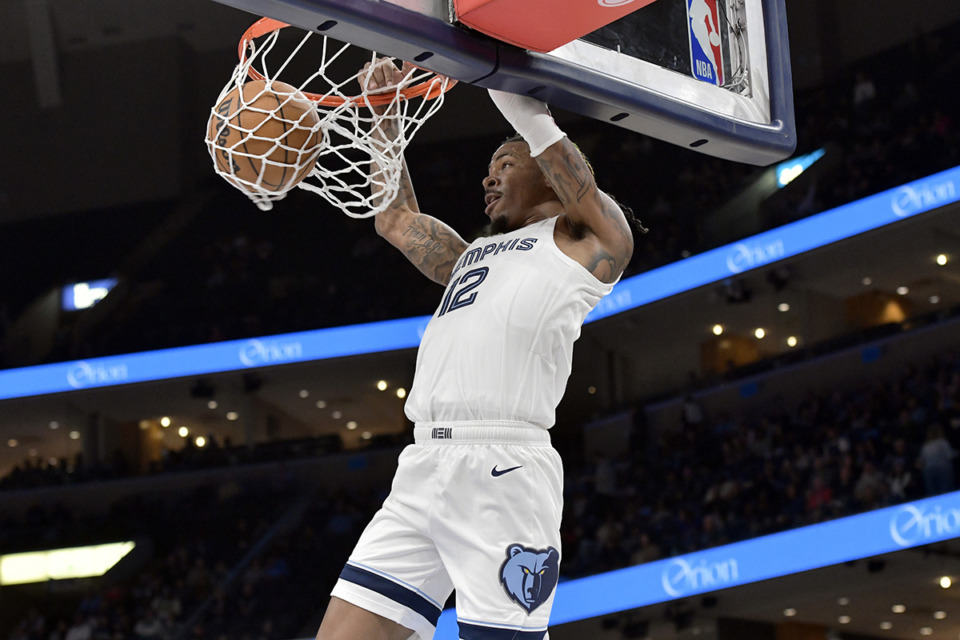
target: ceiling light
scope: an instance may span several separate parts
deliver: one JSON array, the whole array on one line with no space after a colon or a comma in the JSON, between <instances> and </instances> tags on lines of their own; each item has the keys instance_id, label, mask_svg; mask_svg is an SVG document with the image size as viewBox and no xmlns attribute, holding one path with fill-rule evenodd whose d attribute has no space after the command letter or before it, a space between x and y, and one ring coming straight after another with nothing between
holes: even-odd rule
<instances>
[{"instance_id":1,"label":"ceiling light","mask_svg":"<svg viewBox=\"0 0 960 640\"><path fill-rule=\"evenodd\" d=\"M236 421L239 417L238 413L233 411L229 411L231 412L227 412L226 416L227 420L234 421Z\"/></svg>"},{"instance_id":2,"label":"ceiling light","mask_svg":"<svg viewBox=\"0 0 960 640\"><path fill-rule=\"evenodd\" d=\"M946 612L942 610L938 610L933 613L933 617L938 620L941 620L946 618L947 616Z\"/></svg>"},{"instance_id":3,"label":"ceiling light","mask_svg":"<svg viewBox=\"0 0 960 640\"><path fill-rule=\"evenodd\" d=\"M80 439L80 434L78 431L74 430L69 433L69 438L73 440L77 440Z\"/></svg>"},{"instance_id":4,"label":"ceiling light","mask_svg":"<svg viewBox=\"0 0 960 640\"><path fill-rule=\"evenodd\" d=\"M351 421L346 422L346 428L349 430L353 430L357 429L358 425L356 421Z\"/></svg>"},{"instance_id":5,"label":"ceiling light","mask_svg":"<svg viewBox=\"0 0 960 640\"><path fill-rule=\"evenodd\" d=\"M715 324L712 329L713 334L718 336L722 334L723 332L723 326L719 324Z\"/></svg>"},{"instance_id":6,"label":"ceiling light","mask_svg":"<svg viewBox=\"0 0 960 640\"><path fill-rule=\"evenodd\" d=\"M405 398L407 391L403 388L401 387L396 390L396 396L399 398Z\"/></svg>"},{"instance_id":7,"label":"ceiling light","mask_svg":"<svg viewBox=\"0 0 960 640\"><path fill-rule=\"evenodd\" d=\"M370 431L366 431L361 434L361 438L365 440L369 440L372 438L372 434Z\"/></svg>"},{"instance_id":8,"label":"ceiling light","mask_svg":"<svg viewBox=\"0 0 960 640\"><path fill-rule=\"evenodd\" d=\"M928 627L922 627L919 631L920 635L925 635L923 636L931 635L933 632L932 628Z\"/></svg>"},{"instance_id":9,"label":"ceiling light","mask_svg":"<svg viewBox=\"0 0 960 640\"><path fill-rule=\"evenodd\" d=\"M766 336L765 331L763 328L757 328L754 333L755 337L758 339L762 339Z\"/></svg>"},{"instance_id":10,"label":"ceiling light","mask_svg":"<svg viewBox=\"0 0 960 640\"><path fill-rule=\"evenodd\" d=\"M787 617L792 617L797 615L797 610L794 608L788 608L783 611L783 615Z\"/></svg>"},{"instance_id":11,"label":"ceiling light","mask_svg":"<svg viewBox=\"0 0 960 640\"><path fill-rule=\"evenodd\" d=\"M844 606L848 605L850 601L848 597L840 597L838 600L838 605L843 606Z\"/></svg>"},{"instance_id":12,"label":"ceiling light","mask_svg":"<svg viewBox=\"0 0 960 640\"><path fill-rule=\"evenodd\" d=\"M904 613L906 609L905 605L900 604L896 604L891 607L891 611L894 613Z\"/></svg>"},{"instance_id":13,"label":"ceiling light","mask_svg":"<svg viewBox=\"0 0 960 640\"><path fill-rule=\"evenodd\" d=\"M60 424L56 421L51 421L49 424L49 428L54 430L59 428Z\"/></svg>"},{"instance_id":14,"label":"ceiling light","mask_svg":"<svg viewBox=\"0 0 960 640\"><path fill-rule=\"evenodd\" d=\"M783 302L778 305L778 311L783 312L787 312L790 310L790 306L787 302Z\"/></svg>"},{"instance_id":15,"label":"ceiling light","mask_svg":"<svg viewBox=\"0 0 960 640\"><path fill-rule=\"evenodd\" d=\"M208 409L213 410L217 408L218 404L216 400L209 400L207 404Z\"/></svg>"},{"instance_id":16,"label":"ceiling light","mask_svg":"<svg viewBox=\"0 0 960 640\"><path fill-rule=\"evenodd\" d=\"M944 589L950 588L952 584L952 579L948 576L942 576L939 581L940 586Z\"/></svg>"},{"instance_id":17,"label":"ceiling light","mask_svg":"<svg viewBox=\"0 0 960 640\"><path fill-rule=\"evenodd\" d=\"M903 296L908 294L909 292L909 288L905 286L901 286L896 289L897 294Z\"/></svg>"},{"instance_id":18,"label":"ceiling light","mask_svg":"<svg viewBox=\"0 0 960 640\"><path fill-rule=\"evenodd\" d=\"M882 630L888 630L892 629L892 623L888 621L881 621L879 625Z\"/></svg>"},{"instance_id":19,"label":"ceiling light","mask_svg":"<svg viewBox=\"0 0 960 640\"><path fill-rule=\"evenodd\" d=\"M171 423L171 421L169 417L163 416L160 420L160 422L161 426L165 427L169 427Z\"/></svg>"},{"instance_id":20,"label":"ceiling light","mask_svg":"<svg viewBox=\"0 0 960 640\"><path fill-rule=\"evenodd\" d=\"M326 401L322 400L318 400L316 403L316 407L319 409L325 409L327 405Z\"/></svg>"},{"instance_id":21,"label":"ceiling light","mask_svg":"<svg viewBox=\"0 0 960 640\"><path fill-rule=\"evenodd\" d=\"M930 304L938 304L940 301L940 297L937 295L931 295L928 300Z\"/></svg>"},{"instance_id":22,"label":"ceiling light","mask_svg":"<svg viewBox=\"0 0 960 640\"><path fill-rule=\"evenodd\" d=\"M136 544L131 541L99 545L0 555L0 585L6 587L10 585L34 583L44 583L49 584L56 580L64 580L102 576L123 557L135 548Z\"/></svg>"},{"instance_id":23,"label":"ceiling light","mask_svg":"<svg viewBox=\"0 0 960 640\"><path fill-rule=\"evenodd\" d=\"M852 621L851 620L850 616L846 615L842 615L838 617L838 622L841 624L848 624Z\"/></svg>"},{"instance_id":24,"label":"ceiling light","mask_svg":"<svg viewBox=\"0 0 960 640\"><path fill-rule=\"evenodd\" d=\"M948 260L947 256L944 254L939 254L936 258L936 263L941 266L943 266L947 264Z\"/></svg>"},{"instance_id":25,"label":"ceiling light","mask_svg":"<svg viewBox=\"0 0 960 640\"><path fill-rule=\"evenodd\" d=\"M782 188L794 180L819 159L825 155L825 149L821 148L807 154L796 156L777 165L775 169L775 173L777 180L777 187ZM608 3L603 6L610 6Z\"/></svg>"},{"instance_id":26,"label":"ceiling light","mask_svg":"<svg viewBox=\"0 0 960 640\"><path fill-rule=\"evenodd\" d=\"M18 446L18 441L14 438L12 438L7 441L8 446L12 448Z\"/></svg>"},{"instance_id":27,"label":"ceiling light","mask_svg":"<svg viewBox=\"0 0 960 640\"><path fill-rule=\"evenodd\" d=\"M299 397L302 398L307 398L309 395L309 391L305 389L301 389L299 392Z\"/></svg>"},{"instance_id":28,"label":"ceiling light","mask_svg":"<svg viewBox=\"0 0 960 640\"><path fill-rule=\"evenodd\" d=\"M180 426L178 430L178 435L183 438L186 438L189 434L189 429L185 426Z\"/></svg>"},{"instance_id":29,"label":"ceiling light","mask_svg":"<svg viewBox=\"0 0 960 640\"><path fill-rule=\"evenodd\" d=\"M333 411L331 414L332 418L335 419L339 420L342 416L342 412L340 411Z\"/></svg>"},{"instance_id":30,"label":"ceiling light","mask_svg":"<svg viewBox=\"0 0 960 640\"><path fill-rule=\"evenodd\" d=\"M596 387L592 385L590 386L589 386L587 390L588 394L593 395L596 393Z\"/></svg>"},{"instance_id":31,"label":"ceiling light","mask_svg":"<svg viewBox=\"0 0 960 640\"><path fill-rule=\"evenodd\" d=\"M789 336L786 341L788 346L791 347L795 347L798 343L798 339L794 336Z\"/></svg>"},{"instance_id":32,"label":"ceiling light","mask_svg":"<svg viewBox=\"0 0 960 640\"><path fill-rule=\"evenodd\" d=\"M202 448L206 445L206 441L205 437L201 436L199 436L195 439L195 443L197 447Z\"/></svg>"},{"instance_id":33,"label":"ceiling light","mask_svg":"<svg viewBox=\"0 0 960 640\"><path fill-rule=\"evenodd\" d=\"M377 389L381 391L385 391L388 387L388 383L384 380L379 380L377 383Z\"/></svg>"},{"instance_id":34,"label":"ceiling light","mask_svg":"<svg viewBox=\"0 0 960 640\"><path fill-rule=\"evenodd\" d=\"M870 286L872 283L872 278L868 277L864 277L862 280L862 284L865 286Z\"/></svg>"}]
</instances>

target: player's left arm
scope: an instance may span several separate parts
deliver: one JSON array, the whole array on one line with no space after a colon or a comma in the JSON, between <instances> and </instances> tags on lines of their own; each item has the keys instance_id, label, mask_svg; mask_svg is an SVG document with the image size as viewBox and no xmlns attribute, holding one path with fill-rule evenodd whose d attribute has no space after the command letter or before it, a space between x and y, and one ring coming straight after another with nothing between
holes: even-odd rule
<instances>
[{"instance_id":1,"label":"player's left arm","mask_svg":"<svg viewBox=\"0 0 960 640\"><path fill-rule=\"evenodd\" d=\"M575 234L590 246L591 251L587 268L604 282L613 282L622 274L632 255L634 243L630 226L620 206L608 195L598 188L593 174L579 150L565 135L561 140L553 144L535 158L565 208L567 220Z\"/></svg>"},{"instance_id":2,"label":"player's left arm","mask_svg":"<svg viewBox=\"0 0 960 640\"><path fill-rule=\"evenodd\" d=\"M623 272L632 255L634 243L630 226L622 209L611 197L599 189L592 171L580 151L558 127L543 102L525 96L490 90L491 97L506 118L523 137L545 176L564 207L567 221L581 248L587 250L578 258L601 281L614 282Z\"/></svg>"}]
</instances>

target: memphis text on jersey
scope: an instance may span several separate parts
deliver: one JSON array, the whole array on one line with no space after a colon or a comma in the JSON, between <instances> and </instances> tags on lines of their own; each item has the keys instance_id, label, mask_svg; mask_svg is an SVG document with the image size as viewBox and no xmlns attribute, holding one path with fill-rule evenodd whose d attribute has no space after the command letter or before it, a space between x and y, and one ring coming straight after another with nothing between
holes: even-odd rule
<instances>
[{"instance_id":1,"label":"memphis text on jersey","mask_svg":"<svg viewBox=\"0 0 960 640\"><path fill-rule=\"evenodd\" d=\"M451 274L451 279L463 267L470 266L482 262L489 255L495 256L502 252L517 250L520 251L528 251L532 249L537 240L536 238L516 238L500 242L494 242L466 251L461 256L454 268Z\"/></svg>"}]
</instances>

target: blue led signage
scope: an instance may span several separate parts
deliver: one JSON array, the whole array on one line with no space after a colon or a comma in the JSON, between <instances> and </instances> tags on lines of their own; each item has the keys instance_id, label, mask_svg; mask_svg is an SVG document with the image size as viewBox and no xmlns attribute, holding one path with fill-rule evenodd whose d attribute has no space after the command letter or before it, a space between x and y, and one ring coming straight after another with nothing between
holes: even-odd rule
<instances>
[{"instance_id":1,"label":"blue led signage","mask_svg":"<svg viewBox=\"0 0 960 640\"><path fill-rule=\"evenodd\" d=\"M0 400L83 389L318 360L417 347L429 317L405 319L218 343L0 371ZM586 318L588 323L803 253L960 200L960 166L863 199L651 271L620 282Z\"/></svg>"},{"instance_id":2,"label":"blue led signage","mask_svg":"<svg viewBox=\"0 0 960 640\"><path fill-rule=\"evenodd\" d=\"M563 624L709 592L920 546L960 536L960 491L749 540L558 584L550 625ZM458 637L454 610L446 610L441 616L434 640L454 640Z\"/></svg>"}]
</instances>

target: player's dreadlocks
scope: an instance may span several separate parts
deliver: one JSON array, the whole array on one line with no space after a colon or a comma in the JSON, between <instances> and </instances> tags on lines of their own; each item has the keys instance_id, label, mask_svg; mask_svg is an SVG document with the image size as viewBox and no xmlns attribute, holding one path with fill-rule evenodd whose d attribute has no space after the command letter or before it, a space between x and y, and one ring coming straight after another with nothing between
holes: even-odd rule
<instances>
[{"instance_id":1,"label":"player's dreadlocks","mask_svg":"<svg viewBox=\"0 0 960 640\"><path fill-rule=\"evenodd\" d=\"M628 206L620 202L612 195L607 193L622 210L629 224L635 228L641 234L645 234L649 231L636 216L632 209ZM595 173L592 164L587 156L577 144L570 141L580 154L582 159L595 179ZM518 142L526 142L521 135L517 134L509 137L500 144Z\"/></svg>"}]
</instances>

